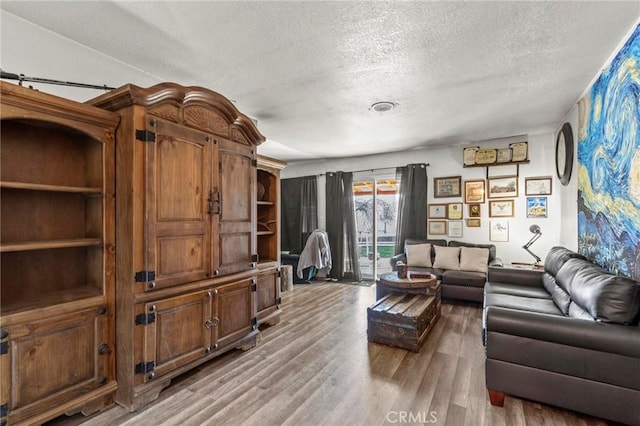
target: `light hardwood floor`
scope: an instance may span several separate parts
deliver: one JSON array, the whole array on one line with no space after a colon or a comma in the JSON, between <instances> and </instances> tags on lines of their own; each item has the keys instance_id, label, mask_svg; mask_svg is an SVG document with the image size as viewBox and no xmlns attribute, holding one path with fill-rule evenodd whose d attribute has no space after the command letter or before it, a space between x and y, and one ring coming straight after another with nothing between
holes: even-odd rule
<instances>
[{"instance_id":1,"label":"light hardwood floor","mask_svg":"<svg viewBox=\"0 0 640 426\"><path fill-rule=\"evenodd\" d=\"M366 309L375 300L375 288L333 283L295 286L295 290L283 293L283 312L281 324L262 330L258 347L246 352L234 351L212 361L179 378L160 394L160 398L137 412L129 413L118 405L89 418L78 416L57 419L51 424L120 425L374 425L390 424L481 425L606 425L606 422L580 414L507 396L504 408L491 407L484 384L484 352L480 337L481 310L478 304L444 301L441 317L419 353L368 343Z\"/></svg>"}]
</instances>

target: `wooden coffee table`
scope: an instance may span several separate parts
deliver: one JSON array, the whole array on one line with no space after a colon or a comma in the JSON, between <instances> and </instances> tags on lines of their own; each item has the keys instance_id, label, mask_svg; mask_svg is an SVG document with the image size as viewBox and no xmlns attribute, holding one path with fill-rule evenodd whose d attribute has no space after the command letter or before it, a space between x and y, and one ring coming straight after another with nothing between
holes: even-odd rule
<instances>
[{"instance_id":1,"label":"wooden coffee table","mask_svg":"<svg viewBox=\"0 0 640 426\"><path fill-rule=\"evenodd\" d=\"M431 296L436 296L439 304L441 298L440 283L433 274L430 278L399 278L396 272L389 272L381 275L376 286L376 300L379 300L388 294L392 292L410 294L419 294Z\"/></svg>"}]
</instances>

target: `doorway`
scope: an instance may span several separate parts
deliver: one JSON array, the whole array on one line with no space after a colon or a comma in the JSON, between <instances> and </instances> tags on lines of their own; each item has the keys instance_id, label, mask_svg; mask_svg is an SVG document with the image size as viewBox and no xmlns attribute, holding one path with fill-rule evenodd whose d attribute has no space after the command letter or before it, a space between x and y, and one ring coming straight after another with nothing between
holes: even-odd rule
<instances>
[{"instance_id":1,"label":"doorway","mask_svg":"<svg viewBox=\"0 0 640 426\"><path fill-rule=\"evenodd\" d=\"M374 281L383 273L391 271L390 259L394 254L396 231L398 181L394 176L376 176L370 171L368 176L361 173L354 177L353 190L358 248L358 258L362 279Z\"/></svg>"}]
</instances>

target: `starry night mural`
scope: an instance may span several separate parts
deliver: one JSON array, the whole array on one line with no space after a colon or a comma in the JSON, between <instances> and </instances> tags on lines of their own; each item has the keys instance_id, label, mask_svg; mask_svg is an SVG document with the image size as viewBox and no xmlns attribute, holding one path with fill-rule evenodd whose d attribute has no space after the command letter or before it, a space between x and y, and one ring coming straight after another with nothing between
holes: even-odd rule
<instances>
[{"instance_id":1,"label":"starry night mural","mask_svg":"<svg viewBox=\"0 0 640 426\"><path fill-rule=\"evenodd\" d=\"M579 101L578 159L578 251L591 260L614 273L640 280L640 24L629 39L616 55L608 68L603 71L586 95Z\"/></svg>"}]
</instances>

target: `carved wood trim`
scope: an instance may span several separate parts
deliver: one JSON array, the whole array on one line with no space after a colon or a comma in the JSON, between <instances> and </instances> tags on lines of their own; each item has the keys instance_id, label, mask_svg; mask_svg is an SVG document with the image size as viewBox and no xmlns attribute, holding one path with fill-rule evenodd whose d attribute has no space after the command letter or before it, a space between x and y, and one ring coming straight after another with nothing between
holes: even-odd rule
<instances>
[{"instance_id":1,"label":"carved wood trim","mask_svg":"<svg viewBox=\"0 0 640 426\"><path fill-rule=\"evenodd\" d=\"M250 118L240 112L230 100L218 93L208 89L196 86L185 87L174 83L162 83L148 88L143 88L130 84L121 87L87 102L91 105L113 111L132 105L140 105L149 108L154 115L167 114L169 110L164 105L175 105L178 109L178 119L180 119L180 109L183 109L185 124L205 130L213 131L219 134L223 123L227 128L232 127L241 132L227 131L224 136L243 144L258 145L266 140ZM216 116L213 124L207 122L203 123L200 112L192 114L189 110L193 108L200 109Z\"/></svg>"}]
</instances>

